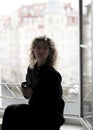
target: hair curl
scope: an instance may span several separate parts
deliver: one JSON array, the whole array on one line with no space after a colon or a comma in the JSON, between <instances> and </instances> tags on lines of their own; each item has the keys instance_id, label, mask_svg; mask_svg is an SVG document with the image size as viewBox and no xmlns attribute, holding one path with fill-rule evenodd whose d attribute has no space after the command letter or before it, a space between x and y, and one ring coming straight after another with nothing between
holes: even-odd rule
<instances>
[{"instance_id":1,"label":"hair curl","mask_svg":"<svg viewBox=\"0 0 93 130\"><path fill-rule=\"evenodd\" d=\"M30 49L29 62L30 60L30 67L33 68L36 63L37 62L34 54L34 50L38 43L42 42L48 46L50 51L49 55L47 59L47 63L51 66L54 66L56 62L57 56L57 51L55 45L55 44L51 38L44 36L41 36L34 38L31 44Z\"/></svg>"}]
</instances>

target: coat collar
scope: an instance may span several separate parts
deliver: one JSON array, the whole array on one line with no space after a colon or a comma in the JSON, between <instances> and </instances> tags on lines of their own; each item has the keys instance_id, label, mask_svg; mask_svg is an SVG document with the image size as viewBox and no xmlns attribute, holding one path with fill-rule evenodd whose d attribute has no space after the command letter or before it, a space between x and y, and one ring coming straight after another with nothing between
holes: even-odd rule
<instances>
[{"instance_id":1,"label":"coat collar","mask_svg":"<svg viewBox=\"0 0 93 130\"><path fill-rule=\"evenodd\" d=\"M40 71L40 72L45 70L49 65L46 63L42 65L39 67L37 66L37 62L34 67L35 70Z\"/></svg>"}]
</instances>

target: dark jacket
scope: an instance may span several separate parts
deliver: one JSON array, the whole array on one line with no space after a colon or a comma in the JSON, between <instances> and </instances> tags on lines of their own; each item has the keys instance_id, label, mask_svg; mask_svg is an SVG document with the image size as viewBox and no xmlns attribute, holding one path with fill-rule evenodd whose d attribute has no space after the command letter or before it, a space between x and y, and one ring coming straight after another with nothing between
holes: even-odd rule
<instances>
[{"instance_id":1,"label":"dark jacket","mask_svg":"<svg viewBox=\"0 0 93 130\"><path fill-rule=\"evenodd\" d=\"M64 116L64 106L65 104L63 98L63 93L61 84L62 80L62 78L59 72L52 67L46 64L44 65L43 65L39 68L38 69L36 64L34 68L35 69L30 69L30 67L28 67L26 77L26 81L29 81L30 83L30 87L32 88L33 92L32 96L29 100L28 104L13 104L8 106L5 110L2 123L2 130L27 130L38 130L36 129L45 130L59 130L60 126L63 125L64 121L65 121Z\"/></svg>"},{"instance_id":2,"label":"dark jacket","mask_svg":"<svg viewBox=\"0 0 93 130\"><path fill-rule=\"evenodd\" d=\"M38 69L36 64L34 68L35 69L30 69L30 67L29 66L27 72L26 77L26 81L30 81L31 82L31 86L33 90L33 93L31 99L29 101L29 105L31 106L31 110L34 118L35 118L35 122L42 122L44 124L48 123L46 124L49 125L53 123L54 126L54 124L59 126L63 125L64 121L65 121L64 118L63 111L64 113L64 106L65 104L63 98L62 99L63 93L61 83L62 82L62 78L60 74L57 70L50 66L46 64L44 64L39 68Z\"/></svg>"}]
</instances>

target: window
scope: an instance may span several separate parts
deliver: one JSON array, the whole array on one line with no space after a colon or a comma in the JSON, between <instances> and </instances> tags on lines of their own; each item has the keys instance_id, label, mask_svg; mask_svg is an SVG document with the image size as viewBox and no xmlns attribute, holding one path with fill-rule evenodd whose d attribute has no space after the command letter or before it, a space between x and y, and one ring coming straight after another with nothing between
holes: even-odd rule
<instances>
[{"instance_id":1,"label":"window","mask_svg":"<svg viewBox=\"0 0 93 130\"><path fill-rule=\"evenodd\" d=\"M71 107L73 103L77 109L77 107L75 103L77 104L77 100L79 103L79 67L79 42L76 32L80 33L79 32L78 28L79 26L78 21L75 27L73 23L72 22L71 27L69 23L67 24L63 24L67 18L68 14L68 10L65 10L65 6L62 2L62 6L60 6L60 11L62 7L62 10L59 15L59 10L57 7L55 14L54 12L50 15L49 11L46 15L40 11L40 3L39 5L37 1L36 5L34 4L29 5L21 6L15 10L12 15L8 15L9 18L6 19L6 17L4 14L4 20L2 17L2 24L7 23L7 19L9 23L7 29L6 25L3 30L0 31L0 35L2 40L2 44L1 46L3 51L1 55L2 59L1 68L1 96L3 97L4 96L5 98L1 98L2 102L2 106L0 107L4 107L13 102L14 101L16 97L16 102L18 102L19 97L21 101L22 96L19 89L20 85L21 82L25 80L25 76L28 63L28 53L29 45L34 36L42 34L38 27L38 21L42 13L42 21L39 21L39 23L42 22L42 33L48 35L53 38L57 45L59 56L57 69L59 70L63 77L63 79L64 97L67 103L67 105L65 113L69 114L78 115L79 111L74 112L70 110L69 112L68 108L68 104L70 108ZM70 3L69 7L70 9L73 8L73 9L69 14L69 15L73 15L73 10L77 11L76 15L74 12L75 18L76 16L78 20L78 11L72 7ZM48 6L44 6L50 3L46 3L41 5L45 7L44 9L43 7L44 12L47 7ZM30 8L32 9L33 15L34 16L29 16L29 11L30 9L30 14L32 14ZM12 21L12 16L17 16L17 19L13 20ZM38 17L36 14L34 9L38 10ZM60 18L64 21L60 24ZM31 21L35 21L34 22L33 26ZM65 37L62 39L61 35ZM49 26L49 23L51 23L51 26ZM10 97L12 97L10 102ZM79 104L78 106L78 110L79 110ZM54 7L52 6L51 10ZM12 30L11 26L13 26ZM26 101L24 100L22 99L22 101ZM25 25L24 23L25 20ZM58 9L58 13L57 10Z\"/></svg>"},{"instance_id":2,"label":"window","mask_svg":"<svg viewBox=\"0 0 93 130\"><path fill-rule=\"evenodd\" d=\"M55 42L58 50L58 61L57 68L60 72L62 74L63 80L62 84L63 88L64 95L64 99L66 103L65 111L65 115L69 115L77 117L83 116L83 118L87 118L91 124L91 119L86 117L90 116L92 110L91 107L91 92L92 80L91 70L92 66L91 59L92 56L91 51L91 30L90 32L91 26L91 3L87 3L85 7L86 12L82 13L81 18L79 12L80 7L79 4L80 0L71 1L65 4L60 0L62 6L58 7L55 14L54 12L50 15L49 11L51 11L53 7L57 8L55 6L59 4L52 5L51 10L49 9L47 14L43 13L46 9L48 4L51 6L50 2L42 3L42 12L41 9L41 4L38 4L38 0L36 4L30 3L30 5L24 5L24 10L22 5L18 6L15 11L12 12L12 15L8 14L8 16L4 15L0 15L0 43L1 41L0 48L0 56L1 60L0 65L0 108L4 108L8 105L13 103L28 102L23 97L20 90L20 85L25 79L25 75L27 70L28 62L28 51L31 40L35 37L39 35L45 34L52 38ZM31 12L28 18L27 12ZM14 21L13 16L17 16ZM60 7L61 12L57 11ZM83 16L83 25L81 20ZM82 26L85 31L82 32ZM83 33L82 37L81 38L81 33ZM80 44L78 43L81 39ZM8 23L6 27L7 21ZM25 20L25 25L24 23ZM86 114L87 111L87 116Z\"/></svg>"}]
</instances>

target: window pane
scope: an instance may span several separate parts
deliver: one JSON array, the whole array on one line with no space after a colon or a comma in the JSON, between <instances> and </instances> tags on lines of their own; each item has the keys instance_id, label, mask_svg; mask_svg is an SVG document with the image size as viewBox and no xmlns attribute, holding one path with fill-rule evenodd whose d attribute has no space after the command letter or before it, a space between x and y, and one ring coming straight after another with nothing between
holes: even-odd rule
<instances>
[{"instance_id":1,"label":"window pane","mask_svg":"<svg viewBox=\"0 0 93 130\"><path fill-rule=\"evenodd\" d=\"M31 3L28 6L25 2L24 6L19 6L16 10L12 12L12 15L8 15L7 17L4 15L1 20L0 37L2 52L1 56L2 60L1 67L1 79L2 87L2 96L10 96L10 93L14 96L15 96L17 92L17 97L21 97L20 92L18 92L17 88L15 88L16 84L19 88L20 87L20 83L25 80L25 76L27 67L28 65L29 45L31 44L31 40L35 37L39 35L45 34L54 40L56 44L58 51L58 57L57 68L60 72L62 74L63 80L62 84L64 92L64 97L66 104L65 110L65 114L78 115L79 115L80 112L79 93L80 88L79 83L79 23L78 0L74 1L70 0L70 2L65 2L65 3L60 0L50 0L46 2L44 2L38 3L38 0L35 4ZM2 106L4 106L8 105L10 99L3 99ZM7 93L7 87L11 91ZM7 103L4 102L6 101Z\"/></svg>"},{"instance_id":2,"label":"window pane","mask_svg":"<svg viewBox=\"0 0 93 130\"><path fill-rule=\"evenodd\" d=\"M92 88L92 54L91 49L92 45L91 34L91 1L86 1L88 2L87 4L85 0L83 2L83 45L81 45L82 49L82 62L83 60L82 64L83 74L82 73L83 78L82 76L83 82L82 90L83 92L83 105L82 103L83 107L82 105L83 109L83 118L87 120L90 123L92 123L92 91L93 93Z\"/></svg>"}]
</instances>

